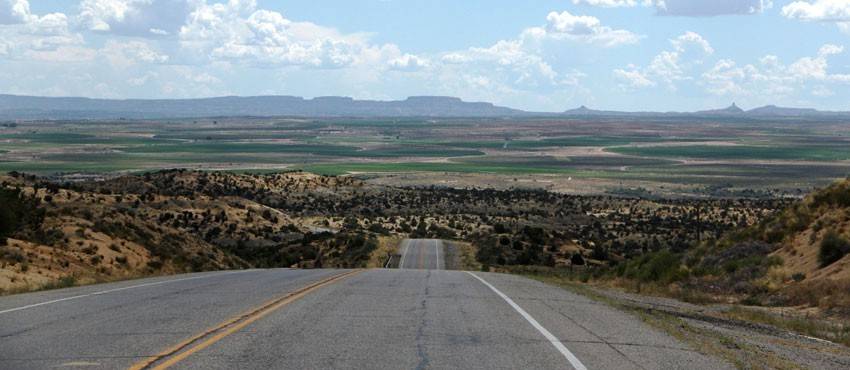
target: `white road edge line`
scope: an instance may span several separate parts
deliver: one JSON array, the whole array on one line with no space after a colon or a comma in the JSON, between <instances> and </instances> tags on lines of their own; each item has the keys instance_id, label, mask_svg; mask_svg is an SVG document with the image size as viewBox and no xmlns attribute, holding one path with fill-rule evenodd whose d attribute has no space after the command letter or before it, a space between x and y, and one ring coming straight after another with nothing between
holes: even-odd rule
<instances>
[{"instance_id":1,"label":"white road edge line","mask_svg":"<svg viewBox=\"0 0 850 370\"><path fill-rule=\"evenodd\" d=\"M404 269L404 262L408 249L409 245L409 241L410 240L406 239L403 241L404 245L399 264L399 269Z\"/></svg>"},{"instance_id":2,"label":"white road edge line","mask_svg":"<svg viewBox=\"0 0 850 370\"><path fill-rule=\"evenodd\" d=\"M570 363L574 369L579 370L588 370L575 355L567 349L559 339L546 329L529 314L506 295L482 278L471 272L467 271L468 274L480 281L503 299L515 310L522 316L550 342Z\"/></svg>"},{"instance_id":3,"label":"white road edge line","mask_svg":"<svg viewBox=\"0 0 850 370\"><path fill-rule=\"evenodd\" d=\"M0 311L0 314L4 314L24 310L47 305L93 296L97 296L125 290L166 284L184 281L206 278L228 274L252 271L256 270L239 270L237 271L230 271L222 273L186 278L177 279L136 285L125 287L112 289L74 296L57 299L28 305L4 310Z\"/></svg>"},{"instance_id":4,"label":"white road edge line","mask_svg":"<svg viewBox=\"0 0 850 370\"><path fill-rule=\"evenodd\" d=\"M435 240L436 261L436 270L440 270L440 251L439 253L440 247L440 240Z\"/></svg>"}]
</instances>

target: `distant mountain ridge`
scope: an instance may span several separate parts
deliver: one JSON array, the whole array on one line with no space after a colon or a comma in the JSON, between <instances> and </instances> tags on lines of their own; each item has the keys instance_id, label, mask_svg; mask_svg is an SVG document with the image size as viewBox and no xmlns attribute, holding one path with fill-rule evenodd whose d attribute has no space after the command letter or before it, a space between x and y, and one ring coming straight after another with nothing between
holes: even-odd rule
<instances>
[{"instance_id":1,"label":"distant mountain ridge","mask_svg":"<svg viewBox=\"0 0 850 370\"><path fill-rule=\"evenodd\" d=\"M293 96L258 96L240 97L236 96L190 99L98 99L74 97L48 97L9 95L0 94L0 120L35 119L145 119L241 116L269 117L274 116L313 117L528 117L595 117L648 118L652 117L671 118L681 117L720 118L811 118L850 119L850 112L824 111L807 108L793 108L770 105L745 111L734 103L727 108L692 112L629 112L591 109L585 106L559 113L541 112L530 112L496 105L486 102L466 102L457 97L439 96L415 96L395 101L359 100L348 97L331 96L309 99Z\"/></svg>"},{"instance_id":2,"label":"distant mountain ridge","mask_svg":"<svg viewBox=\"0 0 850 370\"><path fill-rule=\"evenodd\" d=\"M633 112L598 110L591 109L583 105L578 108L565 111L561 115L574 117L583 116L588 116L601 117L605 116L616 117L704 117L708 118L715 117L767 118L775 118L779 117L790 118L850 118L850 111L821 111L810 108L802 108L780 107L773 105L769 105L748 110L741 109L736 103L732 103L729 107L720 109L696 111L697 112L655 112L651 111L639 112Z\"/></svg>"},{"instance_id":3,"label":"distant mountain ridge","mask_svg":"<svg viewBox=\"0 0 850 370\"><path fill-rule=\"evenodd\" d=\"M0 95L0 119L70 119L145 118L180 118L234 116L300 116L323 117L478 117L512 116L528 114L522 111L482 102L465 102L458 98L437 96L416 96L397 101L358 100L346 97L318 97L313 99L291 96L215 97L215 98L160 100L132 99L120 100L67 97L44 97L9 95Z\"/></svg>"}]
</instances>

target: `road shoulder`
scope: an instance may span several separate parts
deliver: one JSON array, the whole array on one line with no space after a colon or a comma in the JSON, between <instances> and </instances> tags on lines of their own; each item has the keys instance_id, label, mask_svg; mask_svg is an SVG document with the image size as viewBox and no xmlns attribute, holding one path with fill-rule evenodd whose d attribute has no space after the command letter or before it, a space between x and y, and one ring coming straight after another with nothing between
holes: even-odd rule
<instances>
[{"instance_id":1,"label":"road shoulder","mask_svg":"<svg viewBox=\"0 0 850 370\"><path fill-rule=\"evenodd\" d=\"M850 349L841 345L797 334L771 326L724 317L715 308L687 303L671 299L633 294L591 286L550 276L523 275L530 278L582 295L636 317L655 329L660 330L690 346L717 358L721 358L739 368L799 369L804 368L831 369L850 369Z\"/></svg>"}]
</instances>

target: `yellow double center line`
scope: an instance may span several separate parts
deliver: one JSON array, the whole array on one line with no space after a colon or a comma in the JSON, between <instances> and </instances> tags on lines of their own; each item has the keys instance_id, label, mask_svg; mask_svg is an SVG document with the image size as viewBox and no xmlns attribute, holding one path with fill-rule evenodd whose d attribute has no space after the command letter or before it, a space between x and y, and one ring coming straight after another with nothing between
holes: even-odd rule
<instances>
[{"instance_id":1,"label":"yellow double center line","mask_svg":"<svg viewBox=\"0 0 850 370\"><path fill-rule=\"evenodd\" d=\"M356 270L333 276L307 286L266 303L250 311L221 323L158 354L147 358L131 366L130 370L153 369L166 369L183 360L195 353L206 348L228 336L238 331L272 312L297 300L316 290L361 272L361 270Z\"/></svg>"}]
</instances>

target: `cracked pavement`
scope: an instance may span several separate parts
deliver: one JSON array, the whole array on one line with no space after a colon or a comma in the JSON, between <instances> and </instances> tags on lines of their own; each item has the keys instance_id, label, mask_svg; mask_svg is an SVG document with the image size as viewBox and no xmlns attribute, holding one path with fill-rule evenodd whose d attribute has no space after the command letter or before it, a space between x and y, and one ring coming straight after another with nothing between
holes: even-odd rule
<instances>
[{"instance_id":1,"label":"cracked pavement","mask_svg":"<svg viewBox=\"0 0 850 370\"><path fill-rule=\"evenodd\" d=\"M175 368L215 369L220 368L261 369L271 368L470 369L559 369L571 367L564 357L533 327L498 295L466 272L437 270L398 270L381 269L365 271L316 290L177 362ZM296 270L280 269L200 274L198 279L178 281L179 276L41 292L0 298L0 312L48 301L141 284L151 281L166 283L99 294L0 314L0 368L26 369L59 366L83 366L97 368L123 368L276 297L339 273L332 270ZM720 369L732 367L647 326L635 317L560 288L512 275L476 273L521 306L590 369Z\"/></svg>"}]
</instances>

